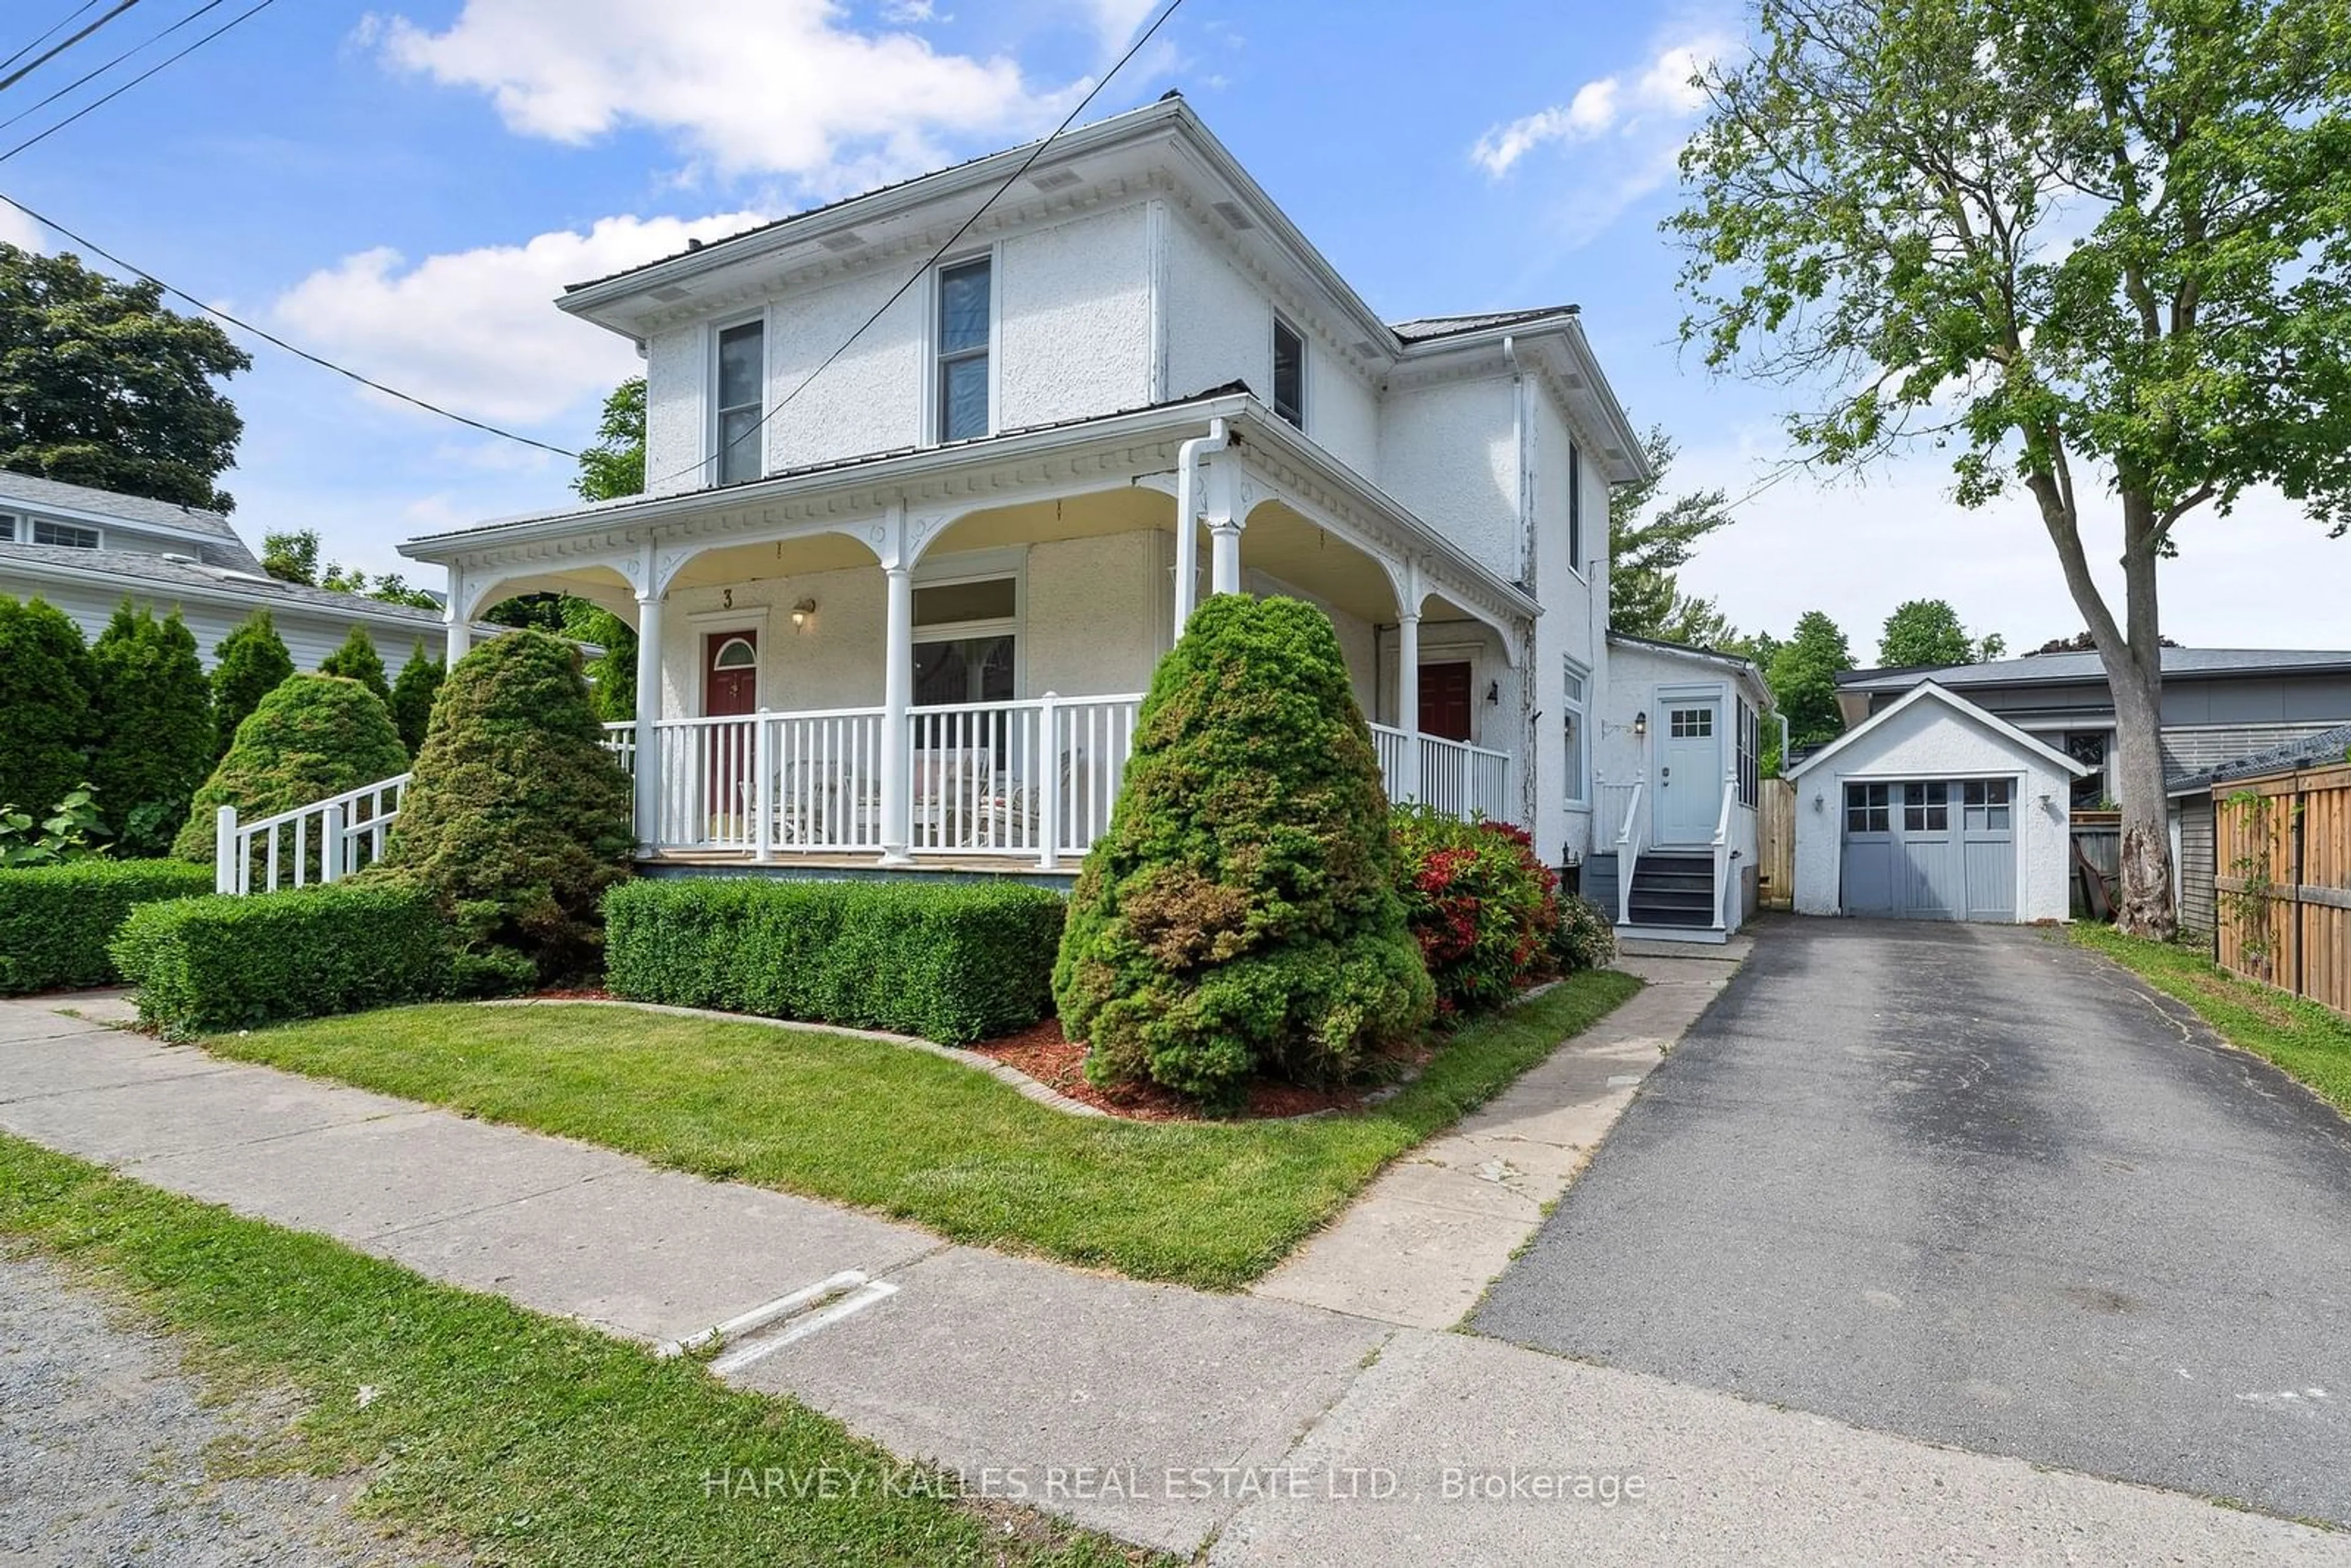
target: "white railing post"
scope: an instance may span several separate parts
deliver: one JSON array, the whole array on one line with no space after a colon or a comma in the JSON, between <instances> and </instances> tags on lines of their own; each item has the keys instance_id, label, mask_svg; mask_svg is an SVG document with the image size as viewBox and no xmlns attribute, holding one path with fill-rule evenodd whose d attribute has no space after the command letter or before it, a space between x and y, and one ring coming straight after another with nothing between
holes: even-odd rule
<instances>
[{"instance_id":1,"label":"white railing post","mask_svg":"<svg viewBox=\"0 0 2351 1568\"><path fill-rule=\"evenodd\" d=\"M215 818L215 893L233 895L241 892L239 873L240 862L236 809L232 805L222 805L217 809Z\"/></svg>"},{"instance_id":2,"label":"white railing post","mask_svg":"<svg viewBox=\"0 0 2351 1568\"><path fill-rule=\"evenodd\" d=\"M755 860L763 863L772 859L774 783L773 730L767 709L761 708L754 717L753 766L755 769L753 843Z\"/></svg>"},{"instance_id":3,"label":"white railing post","mask_svg":"<svg viewBox=\"0 0 2351 1568\"><path fill-rule=\"evenodd\" d=\"M1049 690L1040 701L1038 716L1039 740L1033 787L1039 808L1036 816L1040 839L1040 865L1042 870L1057 869L1060 842L1061 785L1058 704L1058 695Z\"/></svg>"},{"instance_id":4,"label":"white railing post","mask_svg":"<svg viewBox=\"0 0 2351 1568\"><path fill-rule=\"evenodd\" d=\"M320 881L326 884L340 881L344 871L342 864L343 853L344 807L339 803L329 803L321 811L320 852L321 856Z\"/></svg>"}]
</instances>

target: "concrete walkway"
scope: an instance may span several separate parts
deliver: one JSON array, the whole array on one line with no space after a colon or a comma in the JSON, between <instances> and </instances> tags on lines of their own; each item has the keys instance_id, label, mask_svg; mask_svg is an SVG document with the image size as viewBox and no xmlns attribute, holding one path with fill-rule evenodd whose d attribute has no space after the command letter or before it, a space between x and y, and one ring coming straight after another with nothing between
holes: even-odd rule
<instances>
[{"instance_id":1,"label":"concrete walkway","mask_svg":"<svg viewBox=\"0 0 2351 1568\"><path fill-rule=\"evenodd\" d=\"M1593 1563L1893 1560L1949 1554L2017 1562L2351 1563L2351 1540L2168 1494L1945 1450L1643 1375L1578 1365L1537 1352L1260 1297L1200 1295L951 1245L915 1229L785 1195L666 1173L610 1152L204 1056L22 1003L0 1003L0 1129L121 1168L141 1180L344 1241L434 1277L649 1342L672 1341L795 1294L821 1304L747 1337L720 1363L739 1384L802 1398L897 1453L1024 1490L1028 1500L1134 1541L1229 1563Z\"/></svg>"}]
</instances>

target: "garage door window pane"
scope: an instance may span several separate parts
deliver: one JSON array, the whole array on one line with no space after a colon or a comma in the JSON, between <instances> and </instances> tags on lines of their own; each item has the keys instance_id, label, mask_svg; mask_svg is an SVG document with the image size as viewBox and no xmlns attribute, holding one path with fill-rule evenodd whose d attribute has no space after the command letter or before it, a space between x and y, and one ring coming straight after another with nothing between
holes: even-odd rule
<instances>
[{"instance_id":1,"label":"garage door window pane","mask_svg":"<svg viewBox=\"0 0 2351 1568\"><path fill-rule=\"evenodd\" d=\"M1947 831L1949 828L1948 785L1942 782L1909 785L1905 787L1905 831L1908 832Z\"/></svg>"},{"instance_id":2,"label":"garage door window pane","mask_svg":"<svg viewBox=\"0 0 2351 1568\"><path fill-rule=\"evenodd\" d=\"M2010 826L2011 795L2011 784L2008 779L1969 781L1963 787L1964 826L1970 831L2007 831Z\"/></svg>"},{"instance_id":3,"label":"garage door window pane","mask_svg":"<svg viewBox=\"0 0 2351 1568\"><path fill-rule=\"evenodd\" d=\"M1888 831L1890 827L1889 788L1885 785L1849 784L1844 788L1848 831L1855 833L1881 833Z\"/></svg>"}]
</instances>

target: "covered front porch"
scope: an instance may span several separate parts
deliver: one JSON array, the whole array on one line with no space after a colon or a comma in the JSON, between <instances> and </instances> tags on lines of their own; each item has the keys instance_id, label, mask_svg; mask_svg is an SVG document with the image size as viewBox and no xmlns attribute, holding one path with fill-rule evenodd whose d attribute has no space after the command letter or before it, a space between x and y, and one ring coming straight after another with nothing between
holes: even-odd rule
<instances>
[{"instance_id":1,"label":"covered front porch","mask_svg":"<svg viewBox=\"0 0 2351 1568\"><path fill-rule=\"evenodd\" d=\"M1230 396L675 497L643 498L412 542L406 552L449 567L454 617L519 592L558 591L598 601L637 627L636 717L609 726L610 744L634 775L640 858L653 864L1067 871L1108 828L1152 671L1203 591L1281 592L1315 601L1332 617L1391 798L1501 821L1525 821L1520 680L1534 606L1244 395Z\"/></svg>"}]
</instances>

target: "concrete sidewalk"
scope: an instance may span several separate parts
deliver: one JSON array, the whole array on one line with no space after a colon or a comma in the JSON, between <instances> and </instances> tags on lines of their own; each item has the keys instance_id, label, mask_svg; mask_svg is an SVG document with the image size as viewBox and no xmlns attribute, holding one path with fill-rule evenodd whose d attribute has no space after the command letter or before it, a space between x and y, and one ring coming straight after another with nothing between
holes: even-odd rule
<instances>
[{"instance_id":1,"label":"concrete sidewalk","mask_svg":"<svg viewBox=\"0 0 2351 1568\"><path fill-rule=\"evenodd\" d=\"M671 1341L819 1286L831 1304L728 1357L736 1382L802 1398L908 1459L927 1459L1130 1540L1228 1563L1364 1563L1674 1562L1888 1560L1950 1554L2028 1562L2351 1562L2351 1541L2179 1497L1945 1450L1640 1375L1578 1365L1527 1350L1262 1297L1201 1295L952 1245L915 1229L781 1194L667 1173L610 1152L209 1057L17 1002L0 1004L0 1129L121 1168L138 1179L341 1240L435 1278L650 1342Z\"/></svg>"}]
</instances>

